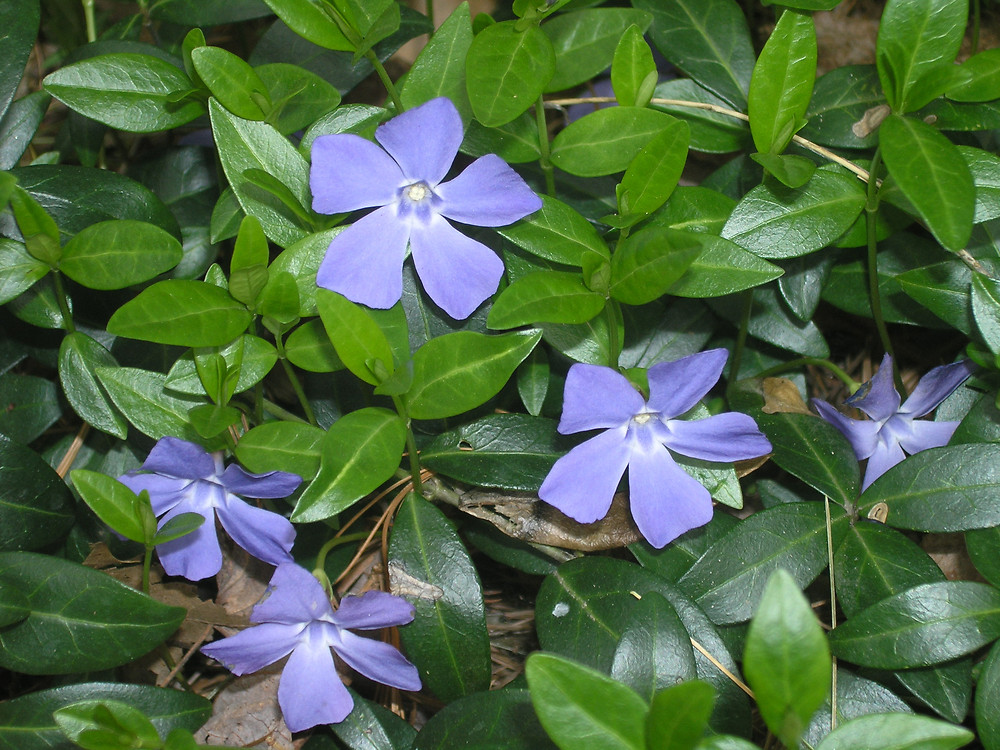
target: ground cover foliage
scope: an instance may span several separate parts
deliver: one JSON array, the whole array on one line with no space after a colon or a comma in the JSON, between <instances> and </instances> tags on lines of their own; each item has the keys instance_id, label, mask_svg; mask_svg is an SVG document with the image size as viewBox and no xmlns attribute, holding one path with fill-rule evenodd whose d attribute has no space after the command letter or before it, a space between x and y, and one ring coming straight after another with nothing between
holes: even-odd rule
<instances>
[{"instance_id":1,"label":"ground cover foliage","mask_svg":"<svg viewBox=\"0 0 1000 750\"><path fill-rule=\"evenodd\" d=\"M0 675L0 748L185 749L204 745L372 749L522 748L736 750L743 748L1000 748L1000 155L1000 50L985 47L995 6L971 0L887 0L876 23L873 63L830 66L819 51L816 28L851 9L834 0L791 0L781 5L730 0L519 0L437 16L390 0L141 0L137 3L16 0L0 4Z\"/></svg>"}]
</instances>

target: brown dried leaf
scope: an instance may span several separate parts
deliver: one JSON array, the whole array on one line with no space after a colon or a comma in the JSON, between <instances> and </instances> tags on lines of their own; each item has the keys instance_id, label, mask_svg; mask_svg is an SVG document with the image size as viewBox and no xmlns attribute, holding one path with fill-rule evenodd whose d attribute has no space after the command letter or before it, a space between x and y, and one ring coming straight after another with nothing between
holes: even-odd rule
<instances>
[{"instance_id":1,"label":"brown dried leaf","mask_svg":"<svg viewBox=\"0 0 1000 750\"><path fill-rule=\"evenodd\" d=\"M812 414L802 398L797 386L790 380L786 378L764 378L762 385L762 390L765 402L762 411L767 414L782 413L793 413Z\"/></svg>"},{"instance_id":2,"label":"brown dried leaf","mask_svg":"<svg viewBox=\"0 0 1000 750\"><path fill-rule=\"evenodd\" d=\"M201 743L273 750L294 750L291 733L284 721L277 700L277 692L282 662L254 674L236 678L215 698L213 716L195 735L195 739Z\"/></svg>"},{"instance_id":3,"label":"brown dried leaf","mask_svg":"<svg viewBox=\"0 0 1000 750\"><path fill-rule=\"evenodd\" d=\"M231 615L248 619L251 609L263 596L274 570L273 566L254 558L240 548L230 544L223 546L223 565L216 578L218 589L216 603Z\"/></svg>"}]
</instances>

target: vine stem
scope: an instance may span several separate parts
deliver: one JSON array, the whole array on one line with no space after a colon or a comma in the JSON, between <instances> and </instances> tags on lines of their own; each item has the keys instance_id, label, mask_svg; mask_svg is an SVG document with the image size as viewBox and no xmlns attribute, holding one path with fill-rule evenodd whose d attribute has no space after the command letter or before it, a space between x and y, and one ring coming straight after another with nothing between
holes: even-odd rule
<instances>
[{"instance_id":1,"label":"vine stem","mask_svg":"<svg viewBox=\"0 0 1000 750\"><path fill-rule=\"evenodd\" d=\"M742 361L742 357L748 332L748 327L752 312L753 302L753 290L749 290L744 293L744 305L736 340L734 346L733 356L730 365L730 374L727 387L727 396L732 389L739 378L739 373Z\"/></svg>"},{"instance_id":2,"label":"vine stem","mask_svg":"<svg viewBox=\"0 0 1000 750\"><path fill-rule=\"evenodd\" d=\"M832 524L829 497L824 496L825 510L825 521L827 542L830 588L831 630L837 626L835 577L834 568L834 556L832 532ZM830 723L831 732L836 729L837 723L837 659L836 655L831 655L832 668L831 675L831 716Z\"/></svg>"},{"instance_id":3,"label":"vine stem","mask_svg":"<svg viewBox=\"0 0 1000 750\"><path fill-rule=\"evenodd\" d=\"M372 64L376 72L394 105L398 114L403 112L405 109L395 86L381 62L373 50L369 49L364 55Z\"/></svg>"},{"instance_id":4,"label":"vine stem","mask_svg":"<svg viewBox=\"0 0 1000 750\"><path fill-rule=\"evenodd\" d=\"M97 36L95 18L95 0L82 0L82 4L85 18L87 38L89 43L97 40Z\"/></svg>"},{"instance_id":5,"label":"vine stem","mask_svg":"<svg viewBox=\"0 0 1000 750\"><path fill-rule=\"evenodd\" d=\"M536 125L538 130L539 152L539 163L545 177L546 187L546 192L550 197L555 197L556 190L555 186L554 169L550 159L550 147L547 124L544 109L545 103L541 96L535 107L536 119Z\"/></svg>"},{"instance_id":6,"label":"vine stem","mask_svg":"<svg viewBox=\"0 0 1000 750\"><path fill-rule=\"evenodd\" d=\"M860 388L860 384L852 378L842 369L833 363L825 359L810 357L803 357L767 369L754 376L762 379L788 371L797 369L802 366L809 365L823 367L829 371L846 385L851 396Z\"/></svg>"},{"instance_id":7,"label":"vine stem","mask_svg":"<svg viewBox=\"0 0 1000 750\"><path fill-rule=\"evenodd\" d=\"M61 273L53 269L52 274L53 281L55 288L57 300L63 319L63 327L67 333L75 333L75 327L70 309L66 292Z\"/></svg>"}]
</instances>

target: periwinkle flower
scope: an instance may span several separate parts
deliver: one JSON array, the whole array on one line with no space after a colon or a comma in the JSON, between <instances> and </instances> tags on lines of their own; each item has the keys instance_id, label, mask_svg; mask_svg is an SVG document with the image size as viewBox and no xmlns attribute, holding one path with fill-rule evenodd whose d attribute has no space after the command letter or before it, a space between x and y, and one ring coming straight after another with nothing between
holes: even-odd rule
<instances>
[{"instance_id":1,"label":"periwinkle flower","mask_svg":"<svg viewBox=\"0 0 1000 750\"><path fill-rule=\"evenodd\" d=\"M216 515L227 533L242 549L273 566L291 560L290 552L295 536L294 527L287 519L276 513L250 505L236 496L238 494L256 498L281 498L290 495L302 482L299 476L281 471L253 475L234 463L224 468L221 453L210 454L199 445L174 437L164 437L156 443L139 471L120 476L119 480L135 492L148 490L153 510L162 525L181 513L199 513L206 521L190 534L156 546L160 561L167 575L179 575L191 580L199 580L215 575L221 569L222 557L215 524Z\"/></svg>"},{"instance_id":2,"label":"periwinkle flower","mask_svg":"<svg viewBox=\"0 0 1000 750\"><path fill-rule=\"evenodd\" d=\"M604 432L581 443L557 461L539 489L539 497L580 523L591 523L607 515L617 486L628 467L631 514L640 532L651 545L659 549L686 531L707 523L713 515L710 492L677 464L672 453L709 461L726 462L757 457L771 452L771 445L750 416L732 411L693 421L677 419L696 405L718 381L729 353L723 349L714 349L652 366L647 372L650 396L646 401L627 379L613 368L574 363L566 377L563 411L557 431L564 434L604 428Z\"/></svg>"},{"instance_id":3,"label":"periwinkle flower","mask_svg":"<svg viewBox=\"0 0 1000 750\"><path fill-rule=\"evenodd\" d=\"M869 415L870 420L857 420L846 416L824 401L812 398L812 403L822 417L839 429L849 441L858 460L868 459L862 490L867 489L872 482L905 457L926 449L946 445L958 426L958 421L933 421L916 419L930 413L964 382L972 374L972 362L964 361L934 368L926 373L903 404L894 384L892 358L886 353L878 370L868 385L845 402Z\"/></svg>"},{"instance_id":4,"label":"periwinkle flower","mask_svg":"<svg viewBox=\"0 0 1000 750\"><path fill-rule=\"evenodd\" d=\"M270 582L265 598L253 608L250 619L256 626L202 648L202 652L224 664L237 675L254 672L291 654L280 676L278 700L287 725L294 733L317 725L341 722L353 709L353 700L338 676L330 648L349 666L374 681L404 690L420 690L421 682L417 669L394 647L386 643L352 634L348 629L370 630L405 624L413 620L414 608L406 600L381 591L370 591L359 597L345 597L336 611L319 581L303 568L293 563L279 565Z\"/></svg>"},{"instance_id":5,"label":"periwinkle flower","mask_svg":"<svg viewBox=\"0 0 1000 750\"><path fill-rule=\"evenodd\" d=\"M451 181L443 182L463 140L463 124L453 102L439 97L399 115L378 128L374 135L380 146L351 133L321 136L313 142L310 180L314 211L330 214L377 207L333 238L318 272L316 284L372 308L389 308L402 297L402 266L409 246L417 273L426 292L452 318L465 319L496 290L504 269L503 262L491 249L456 230L448 220L484 227L505 226L541 208L541 201L517 173L496 155L481 156Z\"/></svg>"}]
</instances>

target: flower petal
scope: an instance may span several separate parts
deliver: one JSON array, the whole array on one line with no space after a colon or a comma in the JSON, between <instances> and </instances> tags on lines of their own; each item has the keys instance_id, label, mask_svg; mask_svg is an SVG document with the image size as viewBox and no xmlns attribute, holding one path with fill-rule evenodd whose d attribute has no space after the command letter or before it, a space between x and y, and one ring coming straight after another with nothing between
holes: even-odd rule
<instances>
[{"instance_id":1,"label":"flower petal","mask_svg":"<svg viewBox=\"0 0 1000 750\"><path fill-rule=\"evenodd\" d=\"M317 285L341 294L354 302L375 308L387 309L400 300L402 293L402 265L405 258L410 229L407 224L396 219L396 205L388 205L366 215L334 237L320 266L317 275Z\"/></svg>"},{"instance_id":2,"label":"flower petal","mask_svg":"<svg viewBox=\"0 0 1000 750\"><path fill-rule=\"evenodd\" d=\"M457 154L464 136L461 118L453 103L448 98L440 97L404 112L381 126L375 131L375 138L397 162L408 181L423 181L433 188L445 177Z\"/></svg>"},{"instance_id":3,"label":"flower petal","mask_svg":"<svg viewBox=\"0 0 1000 750\"><path fill-rule=\"evenodd\" d=\"M913 420L910 424L909 434L900 436L898 441L903 450L908 454L912 455L926 449L944 446L948 443L958 426L959 421L947 421Z\"/></svg>"},{"instance_id":4,"label":"flower petal","mask_svg":"<svg viewBox=\"0 0 1000 750\"><path fill-rule=\"evenodd\" d=\"M649 368L647 374L650 391L648 406L650 410L658 412L668 419L681 415L696 405L711 389L718 382L728 356L728 351L720 348L692 354L671 362L659 363Z\"/></svg>"},{"instance_id":5,"label":"flower petal","mask_svg":"<svg viewBox=\"0 0 1000 750\"><path fill-rule=\"evenodd\" d=\"M181 576L192 581L202 580L218 573L222 564L222 556L216 529L214 512L199 512L183 505L178 505L160 519L160 527L178 514L185 512L198 512L205 518L205 522L185 536L157 545L156 549L161 565L169 576Z\"/></svg>"},{"instance_id":6,"label":"flower petal","mask_svg":"<svg viewBox=\"0 0 1000 750\"><path fill-rule=\"evenodd\" d=\"M360 596L348 596L342 600L332 619L338 625L343 628L369 630L401 625L411 622L414 617L414 606L401 597L384 592L372 590Z\"/></svg>"},{"instance_id":7,"label":"flower petal","mask_svg":"<svg viewBox=\"0 0 1000 750\"><path fill-rule=\"evenodd\" d=\"M493 154L488 154L476 160L454 179L436 186L435 191L443 202L439 212L450 219L474 226L493 227L503 226L514 222L542 208L541 200L517 173L499 157Z\"/></svg>"},{"instance_id":8,"label":"flower petal","mask_svg":"<svg viewBox=\"0 0 1000 750\"><path fill-rule=\"evenodd\" d=\"M924 416L934 409L950 395L972 374L973 368L971 361L966 360L960 362L934 368L926 373L920 380L915 388L899 410L900 414L907 414L916 417Z\"/></svg>"},{"instance_id":9,"label":"flower petal","mask_svg":"<svg viewBox=\"0 0 1000 750\"><path fill-rule=\"evenodd\" d=\"M878 422L853 419L842 414L829 404L814 397L811 402L822 418L834 425L847 439L852 447L858 460L868 458L875 451L878 440L878 434L880 426Z\"/></svg>"},{"instance_id":10,"label":"flower petal","mask_svg":"<svg viewBox=\"0 0 1000 750\"><path fill-rule=\"evenodd\" d=\"M891 356L885 354L881 363L879 369L869 382L867 391L860 391L846 400L847 404L860 409L875 421L883 421L895 414L900 408L900 394L896 391L893 381L893 369Z\"/></svg>"},{"instance_id":11,"label":"flower petal","mask_svg":"<svg viewBox=\"0 0 1000 750\"><path fill-rule=\"evenodd\" d=\"M290 624L307 623L313 620L332 620L333 610L329 599L322 585L308 570L294 563L279 564L270 580L265 596L253 609L250 618L251 622L276 622Z\"/></svg>"},{"instance_id":12,"label":"flower petal","mask_svg":"<svg viewBox=\"0 0 1000 750\"><path fill-rule=\"evenodd\" d=\"M416 223L412 227L410 240L414 264L423 287L432 300L456 321L467 318L496 290L504 271L504 264L495 253L483 244L462 234L441 217L434 214L426 224Z\"/></svg>"},{"instance_id":13,"label":"flower petal","mask_svg":"<svg viewBox=\"0 0 1000 750\"><path fill-rule=\"evenodd\" d=\"M620 427L627 424L631 418L643 410L644 402L642 396L623 375L609 367L579 363L570 366L565 382L563 408L558 431L564 435L594 429Z\"/></svg>"},{"instance_id":14,"label":"flower petal","mask_svg":"<svg viewBox=\"0 0 1000 750\"><path fill-rule=\"evenodd\" d=\"M279 683L278 700L286 723L292 732L297 732L322 724L339 723L349 715L354 705L353 700L337 673L332 654L328 645L318 634L311 634L293 651L285 666Z\"/></svg>"},{"instance_id":15,"label":"flower petal","mask_svg":"<svg viewBox=\"0 0 1000 750\"><path fill-rule=\"evenodd\" d=\"M273 471L261 474L250 473L237 464L230 464L221 475L221 481L228 491L234 494L255 498L283 498L292 494L302 482L302 478L292 473L281 471Z\"/></svg>"},{"instance_id":16,"label":"flower petal","mask_svg":"<svg viewBox=\"0 0 1000 750\"><path fill-rule=\"evenodd\" d=\"M234 635L201 647L201 652L222 663L237 676L255 672L279 660L291 652L300 640L301 627L275 623L266 623L245 629Z\"/></svg>"},{"instance_id":17,"label":"flower petal","mask_svg":"<svg viewBox=\"0 0 1000 750\"><path fill-rule=\"evenodd\" d=\"M397 163L377 144L353 134L335 134L316 137L311 149L310 189L313 197L312 208L319 213L326 214L346 213L364 208L387 205L395 201L398 190L406 181Z\"/></svg>"},{"instance_id":18,"label":"flower petal","mask_svg":"<svg viewBox=\"0 0 1000 750\"><path fill-rule=\"evenodd\" d=\"M234 495L228 494L224 503L217 508L217 515L223 527L235 543L255 557L274 566L293 561L290 553L296 534L295 528L286 518L276 513L253 506L241 500Z\"/></svg>"},{"instance_id":19,"label":"flower petal","mask_svg":"<svg viewBox=\"0 0 1000 750\"><path fill-rule=\"evenodd\" d=\"M198 488L199 481L190 479L157 474L135 473L130 473L117 478L120 482L137 494L144 490L149 491L150 501L155 515L162 515L189 497L189 493L194 494ZM204 507L212 507L209 502Z\"/></svg>"},{"instance_id":20,"label":"flower petal","mask_svg":"<svg viewBox=\"0 0 1000 750\"><path fill-rule=\"evenodd\" d=\"M361 674L379 683L404 690L415 691L420 690L422 685L417 668L411 663L392 645L370 638L362 637L346 631L341 631L341 644L333 646L337 653L347 664Z\"/></svg>"},{"instance_id":21,"label":"flower petal","mask_svg":"<svg viewBox=\"0 0 1000 750\"><path fill-rule=\"evenodd\" d=\"M703 525L711 520L713 512L711 497L707 489L678 466L667 449L651 440L643 449L634 451L629 464L629 487L631 512L638 528L649 544L658 549L690 530Z\"/></svg>"},{"instance_id":22,"label":"flower petal","mask_svg":"<svg viewBox=\"0 0 1000 750\"><path fill-rule=\"evenodd\" d=\"M665 423L659 422L654 425L657 437L671 450L683 455L709 461L727 462L759 457L772 451L771 445L752 418L742 413L727 412L696 421L670 420Z\"/></svg>"},{"instance_id":23,"label":"flower petal","mask_svg":"<svg viewBox=\"0 0 1000 750\"><path fill-rule=\"evenodd\" d=\"M149 453L142 466L142 470L177 477L196 479L213 477L216 472L214 459L202 446L174 437L169 436L160 439Z\"/></svg>"},{"instance_id":24,"label":"flower petal","mask_svg":"<svg viewBox=\"0 0 1000 750\"><path fill-rule=\"evenodd\" d=\"M557 460L545 479L538 493L539 498L554 506L566 515L581 523L590 523L604 517L609 509L615 492L631 456L631 443L626 440L627 427L623 426L615 429L610 429L582 443Z\"/></svg>"},{"instance_id":25,"label":"flower petal","mask_svg":"<svg viewBox=\"0 0 1000 750\"><path fill-rule=\"evenodd\" d=\"M895 440L888 440L880 439L868 460L862 487L862 493L879 477L890 468L904 460L905 456L903 450Z\"/></svg>"}]
</instances>

